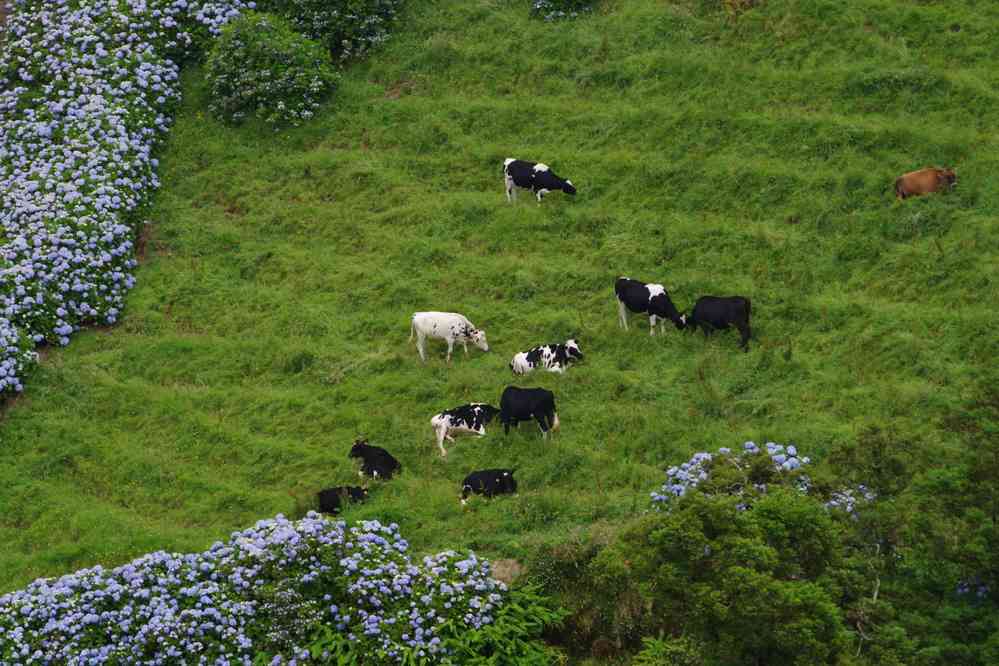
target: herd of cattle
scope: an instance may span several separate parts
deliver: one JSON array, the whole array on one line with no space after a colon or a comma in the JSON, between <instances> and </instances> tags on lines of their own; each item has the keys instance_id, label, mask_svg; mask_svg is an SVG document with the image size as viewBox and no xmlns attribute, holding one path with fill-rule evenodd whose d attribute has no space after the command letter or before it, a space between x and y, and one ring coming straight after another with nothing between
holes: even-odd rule
<instances>
[{"instance_id":1,"label":"herd of cattle","mask_svg":"<svg viewBox=\"0 0 999 666\"><path fill-rule=\"evenodd\" d=\"M703 296L697 299L690 313L678 311L663 285L619 276L614 286L621 326L627 331L629 312L648 314L651 335L655 335L657 322L663 335L667 319L679 330L702 330L705 336L716 330L734 328L740 333L742 350L749 351L751 300L741 296ZM470 403L441 412L431 417L431 424L441 456L446 457L445 441L454 442L454 434L486 435L485 427L498 415L506 433L523 421L536 421L544 438L559 426L554 393L545 389L507 386L501 394L499 409L485 403ZM469 342L485 352L489 350L485 332L477 328L463 314L444 312L417 312L412 315L410 341L415 337L419 357L426 362L426 338L440 339L446 343L448 365L456 342L461 343L467 357ZM573 196L577 191L570 181L559 178L547 165L510 158L504 161L504 180L508 201L515 200L517 188L531 189L540 204L545 194L559 189ZM515 355L509 365L514 374L524 375L538 368L561 374L584 355L575 339L564 342L541 345ZM955 187L957 174L951 169L926 168L905 174L895 181L895 195L900 199ZM463 479L460 498L463 505L472 493L488 497L517 491L514 469L498 468L474 471ZM386 450L358 439L348 455L362 460L360 476L388 480L401 470L401 464ZM319 492L319 509L326 513L337 513L344 501L364 501L369 490L356 486L340 486Z\"/></svg>"}]
</instances>

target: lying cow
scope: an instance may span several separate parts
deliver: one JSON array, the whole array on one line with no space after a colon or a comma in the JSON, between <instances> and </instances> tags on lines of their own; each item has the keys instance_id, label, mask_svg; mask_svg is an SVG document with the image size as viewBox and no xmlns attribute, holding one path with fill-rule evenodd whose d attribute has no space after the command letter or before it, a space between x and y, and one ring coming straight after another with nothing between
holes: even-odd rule
<instances>
[{"instance_id":1,"label":"lying cow","mask_svg":"<svg viewBox=\"0 0 999 666\"><path fill-rule=\"evenodd\" d=\"M895 180L895 192L898 199L904 199L910 196L916 196L934 192L943 189L951 189L955 186L957 178L954 169L943 169L927 167L923 169L904 174Z\"/></svg>"},{"instance_id":2,"label":"lying cow","mask_svg":"<svg viewBox=\"0 0 999 666\"><path fill-rule=\"evenodd\" d=\"M489 498L501 494L512 494L517 492L517 483L513 476L515 469L489 469L473 472L464 478L462 483L461 504L465 505L470 494L479 494Z\"/></svg>"},{"instance_id":3,"label":"lying cow","mask_svg":"<svg viewBox=\"0 0 999 666\"><path fill-rule=\"evenodd\" d=\"M514 374L527 374L539 366L551 372L563 373L572 362L583 359L583 355L575 339L569 339L563 344L553 343L535 347L526 352L517 353L509 365Z\"/></svg>"},{"instance_id":4,"label":"lying cow","mask_svg":"<svg viewBox=\"0 0 999 666\"><path fill-rule=\"evenodd\" d=\"M443 445L444 440L454 441L452 434L459 433L473 433L483 437L486 433L485 426L500 412L496 407L483 403L470 403L453 409L442 412L432 417L431 424L435 432L442 458L448 454Z\"/></svg>"},{"instance_id":5,"label":"lying cow","mask_svg":"<svg viewBox=\"0 0 999 666\"><path fill-rule=\"evenodd\" d=\"M504 427L504 433L508 434L511 425L518 426L520 421L536 420L545 438L550 430L555 430L559 428L559 420L556 411L554 394L550 391L539 388L523 388L508 386L503 392L501 396L499 417Z\"/></svg>"},{"instance_id":6,"label":"lying cow","mask_svg":"<svg viewBox=\"0 0 999 666\"><path fill-rule=\"evenodd\" d=\"M362 459L362 466L359 476L369 476L375 478L391 479L394 473L401 472L401 464L383 448L369 445L366 440L357 440L352 447L348 457Z\"/></svg>"},{"instance_id":7,"label":"lying cow","mask_svg":"<svg viewBox=\"0 0 999 666\"><path fill-rule=\"evenodd\" d=\"M615 283L615 292L618 303L619 315L619 321L622 327L627 330L628 311L639 313L648 313L650 320L650 335L654 335L657 318L659 322L661 334L665 333L665 323L667 319L673 322L677 329L683 329L687 324L686 315L680 314L675 307L662 284L646 283L626 277L619 277Z\"/></svg>"},{"instance_id":8,"label":"lying cow","mask_svg":"<svg viewBox=\"0 0 999 666\"><path fill-rule=\"evenodd\" d=\"M688 326L695 331L699 326L706 336L717 329L726 329L733 325L741 334L741 345L744 351L748 351L748 342L751 335L750 324L751 304L748 298L737 296L725 297L705 296L697 299L692 313L686 320Z\"/></svg>"},{"instance_id":9,"label":"lying cow","mask_svg":"<svg viewBox=\"0 0 999 666\"><path fill-rule=\"evenodd\" d=\"M485 332L477 328L464 316L458 313L436 312L417 312L412 315L410 341L416 334L416 344L421 360L426 361L425 342L427 337L442 339L448 344L447 362L450 363L453 346L456 341L461 342L467 357L468 351L467 343L471 342L484 351L489 350Z\"/></svg>"},{"instance_id":10,"label":"lying cow","mask_svg":"<svg viewBox=\"0 0 999 666\"><path fill-rule=\"evenodd\" d=\"M576 195L576 189L569 180L564 180L556 175L551 171L550 167L542 163L537 163L511 158L507 158L504 162L504 177L507 197L510 202L516 199L516 188L529 189L535 194L539 205L544 195L552 191L560 190L570 195Z\"/></svg>"},{"instance_id":11,"label":"lying cow","mask_svg":"<svg viewBox=\"0 0 999 666\"><path fill-rule=\"evenodd\" d=\"M342 486L323 490L318 493L319 511L322 513L332 514L339 513L343 504L350 502L362 502L366 500L368 495L368 489L355 486Z\"/></svg>"}]
</instances>

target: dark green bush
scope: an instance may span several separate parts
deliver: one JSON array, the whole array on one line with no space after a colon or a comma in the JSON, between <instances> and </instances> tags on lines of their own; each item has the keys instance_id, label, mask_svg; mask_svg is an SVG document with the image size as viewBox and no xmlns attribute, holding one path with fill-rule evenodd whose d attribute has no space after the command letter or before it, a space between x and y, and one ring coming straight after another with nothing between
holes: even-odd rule
<instances>
[{"instance_id":1,"label":"dark green bush","mask_svg":"<svg viewBox=\"0 0 999 666\"><path fill-rule=\"evenodd\" d=\"M403 4L402 0L261 0L258 4L259 9L277 14L287 19L301 33L324 44L328 48L333 59L338 62L361 56L388 39L390 29Z\"/></svg>"},{"instance_id":2,"label":"dark green bush","mask_svg":"<svg viewBox=\"0 0 999 666\"><path fill-rule=\"evenodd\" d=\"M320 102L334 90L339 78L327 55L319 44L300 35L282 18L270 14L250 13L227 25L211 52L207 62L207 77L211 87L212 98L211 111L225 121L238 122L249 116L256 116L271 124L298 124L312 117Z\"/></svg>"}]
</instances>

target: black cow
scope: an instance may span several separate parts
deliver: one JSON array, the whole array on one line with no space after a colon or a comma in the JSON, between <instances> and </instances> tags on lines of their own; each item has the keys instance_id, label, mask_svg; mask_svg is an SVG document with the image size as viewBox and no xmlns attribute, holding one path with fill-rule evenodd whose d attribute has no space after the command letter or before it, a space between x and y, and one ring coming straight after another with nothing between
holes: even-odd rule
<instances>
[{"instance_id":1,"label":"black cow","mask_svg":"<svg viewBox=\"0 0 999 666\"><path fill-rule=\"evenodd\" d=\"M349 454L350 458L362 458L361 476L367 475L376 478L391 479L394 473L401 472L401 464L383 448L369 445L365 439L355 441Z\"/></svg>"},{"instance_id":2,"label":"black cow","mask_svg":"<svg viewBox=\"0 0 999 666\"><path fill-rule=\"evenodd\" d=\"M543 196L552 191L560 190L570 195L576 195L576 189L569 180L564 180L556 175L546 164L508 158L504 162L504 175L507 198L512 202L516 197L516 188L530 189L535 194L540 205Z\"/></svg>"},{"instance_id":3,"label":"black cow","mask_svg":"<svg viewBox=\"0 0 999 666\"><path fill-rule=\"evenodd\" d=\"M333 514L339 512L343 503L350 502L362 502L367 499L368 493L368 489L355 486L342 486L322 490L318 493L319 507L319 512Z\"/></svg>"},{"instance_id":4,"label":"black cow","mask_svg":"<svg viewBox=\"0 0 999 666\"><path fill-rule=\"evenodd\" d=\"M748 342L751 335L750 324L751 304L748 298L737 296L723 297L705 296L697 299L692 313L687 319L687 325L695 329L700 327L706 336L716 329L726 329L733 325L741 333L741 345L744 351L748 351Z\"/></svg>"},{"instance_id":5,"label":"black cow","mask_svg":"<svg viewBox=\"0 0 999 666\"><path fill-rule=\"evenodd\" d=\"M650 335L654 335L657 317L659 321L661 333L665 332L665 320L670 319L678 329L683 329L687 323L687 317L679 313L672 302L665 288L661 284L647 283L625 277L619 277L615 283L615 292L619 309L619 322L626 331L627 327L628 310L637 313L648 313L650 318Z\"/></svg>"},{"instance_id":6,"label":"black cow","mask_svg":"<svg viewBox=\"0 0 999 666\"><path fill-rule=\"evenodd\" d=\"M500 419L504 427L504 433L508 434L511 425L518 426L520 421L536 420L545 438L550 430L559 429L559 420L556 411L554 394L550 391L539 388L523 388L508 386L501 395L500 408Z\"/></svg>"},{"instance_id":7,"label":"black cow","mask_svg":"<svg viewBox=\"0 0 999 666\"><path fill-rule=\"evenodd\" d=\"M572 338L563 343L553 343L535 347L527 351L516 354L509 365L514 374L526 374L540 366L552 372L564 373L571 363L584 358L577 342Z\"/></svg>"},{"instance_id":8,"label":"black cow","mask_svg":"<svg viewBox=\"0 0 999 666\"><path fill-rule=\"evenodd\" d=\"M511 494L517 492L517 483L513 476L515 469L488 469L473 472L466 476L462 483L461 504L465 504L470 494L479 494L489 498L501 494Z\"/></svg>"},{"instance_id":9,"label":"black cow","mask_svg":"<svg viewBox=\"0 0 999 666\"><path fill-rule=\"evenodd\" d=\"M434 430L442 457L448 455L442 443L446 439L453 442L453 433L467 432L482 436L486 434L485 425L489 424L499 410L493 406L483 403L471 403L439 413L432 417L431 424Z\"/></svg>"}]
</instances>

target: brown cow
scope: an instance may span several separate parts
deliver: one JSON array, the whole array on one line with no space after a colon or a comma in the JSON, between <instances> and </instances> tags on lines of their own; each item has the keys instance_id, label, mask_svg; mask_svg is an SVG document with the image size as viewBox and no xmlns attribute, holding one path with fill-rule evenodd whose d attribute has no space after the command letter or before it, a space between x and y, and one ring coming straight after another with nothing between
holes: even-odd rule
<instances>
[{"instance_id":1,"label":"brown cow","mask_svg":"<svg viewBox=\"0 0 999 666\"><path fill-rule=\"evenodd\" d=\"M904 174L895 180L895 194L900 199L904 199L910 196L915 196L933 192L945 188L951 189L955 184L957 179L954 169L943 169L928 167L923 169Z\"/></svg>"}]
</instances>

